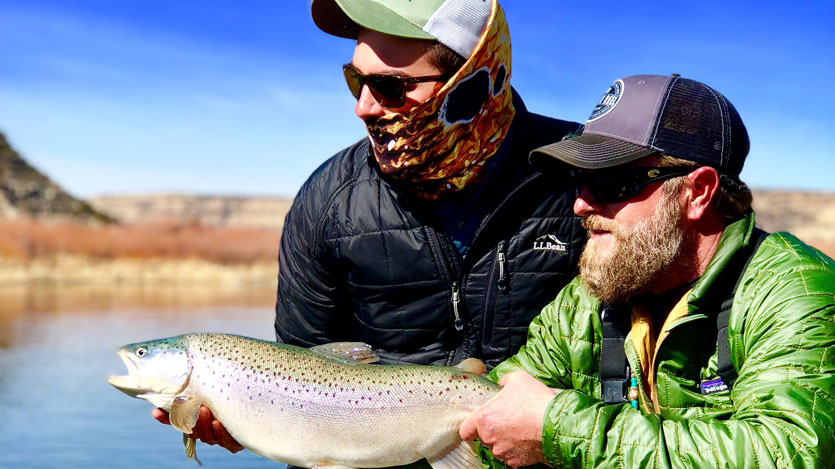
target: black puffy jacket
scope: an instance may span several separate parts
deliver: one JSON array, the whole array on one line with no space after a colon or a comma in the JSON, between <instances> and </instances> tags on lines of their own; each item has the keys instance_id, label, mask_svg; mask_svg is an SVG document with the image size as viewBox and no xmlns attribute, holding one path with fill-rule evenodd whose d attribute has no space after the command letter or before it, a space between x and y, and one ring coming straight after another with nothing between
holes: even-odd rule
<instances>
[{"instance_id":1,"label":"black puffy jacket","mask_svg":"<svg viewBox=\"0 0 835 469\"><path fill-rule=\"evenodd\" d=\"M577 260L587 237L572 209L576 190L567 173L544 175L530 166L527 155L533 148L559 140L579 125L528 113L517 96L510 151L497 172L506 188L509 181L514 189L488 211L464 260L449 238L422 215L421 204L411 201L381 177L365 139L333 156L314 172L298 193L286 218L280 249L275 329L278 341L305 346L337 341L361 341L372 345L384 363L453 364L469 356L481 358L490 368L516 352L525 341L528 323L576 273Z\"/></svg>"}]
</instances>

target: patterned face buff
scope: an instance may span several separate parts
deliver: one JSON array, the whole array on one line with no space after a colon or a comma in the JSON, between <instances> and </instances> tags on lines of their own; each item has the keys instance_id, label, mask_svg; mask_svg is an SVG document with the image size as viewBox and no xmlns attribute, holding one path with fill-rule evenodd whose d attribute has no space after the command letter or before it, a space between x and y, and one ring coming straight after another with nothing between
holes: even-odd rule
<instances>
[{"instance_id":1,"label":"patterned face buff","mask_svg":"<svg viewBox=\"0 0 835 469\"><path fill-rule=\"evenodd\" d=\"M511 60L511 47L508 27L502 9L494 0L491 18L471 56L457 73L429 100L404 112L383 116L366 126L375 158L382 172L393 179L404 182L404 189L417 196L432 200L481 181L488 158L496 153L506 136L515 113L509 81Z\"/></svg>"}]
</instances>

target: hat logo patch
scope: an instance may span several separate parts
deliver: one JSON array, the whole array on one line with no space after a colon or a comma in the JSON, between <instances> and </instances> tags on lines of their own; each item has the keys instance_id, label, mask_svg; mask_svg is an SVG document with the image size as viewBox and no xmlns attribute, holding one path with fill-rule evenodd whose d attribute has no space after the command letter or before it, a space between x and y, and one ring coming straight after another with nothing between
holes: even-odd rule
<instances>
[{"instance_id":1,"label":"hat logo patch","mask_svg":"<svg viewBox=\"0 0 835 469\"><path fill-rule=\"evenodd\" d=\"M558 239L555 235L547 234L536 239L533 244L533 251L543 251L566 252L568 244Z\"/></svg>"},{"instance_id":2,"label":"hat logo patch","mask_svg":"<svg viewBox=\"0 0 835 469\"><path fill-rule=\"evenodd\" d=\"M621 80L617 80L612 84L604 94L595 107L588 119L587 122L593 121L602 117L611 111L618 103L622 95L624 85Z\"/></svg>"}]
</instances>

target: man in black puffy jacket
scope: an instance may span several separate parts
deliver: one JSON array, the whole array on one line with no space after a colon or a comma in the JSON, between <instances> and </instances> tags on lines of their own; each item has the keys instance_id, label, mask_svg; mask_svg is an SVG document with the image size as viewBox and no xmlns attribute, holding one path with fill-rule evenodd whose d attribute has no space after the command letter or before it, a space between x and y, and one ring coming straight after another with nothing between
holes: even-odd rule
<instances>
[{"instance_id":1,"label":"man in black puffy jacket","mask_svg":"<svg viewBox=\"0 0 835 469\"><path fill-rule=\"evenodd\" d=\"M454 364L467 357L480 357L490 368L514 353L524 343L528 322L572 276L586 236L571 210L575 191L572 181L544 177L528 163L528 153L541 144L551 142L577 129L578 124L531 114L510 86L510 37L501 7L495 2L479 0L375 1L313 0L313 20L324 32L357 40L354 57L343 69L350 90L357 99L355 113L365 121L369 136L342 151L321 165L301 188L286 219L280 251L275 328L278 341L307 346L336 341L359 341L371 344L384 363Z\"/></svg>"},{"instance_id":2,"label":"man in black puffy jacket","mask_svg":"<svg viewBox=\"0 0 835 469\"><path fill-rule=\"evenodd\" d=\"M275 328L278 341L303 346L339 341L358 341L370 344L384 363L455 364L468 357L481 358L490 369L516 352L525 341L528 323L576 273L576 265L587 236L572 211L576 190L566 169L564 179L543 175L528 163L528 152L577 130L578 124L531 114L510 85L510 36L501 6L490 0L312 0L313 21L325 32L358 41L351 62L342 67L349 89L358 100L354 111L366 124L369 136L333 156L314 172L297 195L285 223L280 249ZM234 452L242 449L204 407L193 435L202 441L223 446ZM158 409L154 416L165 423L168 416Z\"/></svg>"}]
</instances>

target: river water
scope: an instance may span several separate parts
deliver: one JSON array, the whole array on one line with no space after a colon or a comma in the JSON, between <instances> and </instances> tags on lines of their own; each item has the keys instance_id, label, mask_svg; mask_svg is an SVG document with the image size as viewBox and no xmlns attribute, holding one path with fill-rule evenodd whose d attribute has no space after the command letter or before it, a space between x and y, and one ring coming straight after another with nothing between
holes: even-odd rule
<instances>
[{"instance_id":1,"label":"river water","mask_svg":"<svg viewBox=\"0 0 835 469\"><path fill-rule=\"evenodd\" d=\"M103 287L77 286L0 287L0 468L198 468L197 463L186 460L180 432L150 418L151 404L125 395L110 386L105 379L112 374L125 374L125 367L115 353L123 344L193 332L225 332L273 340L274 287L267 285L240 287L167 285ZM198 443L197 454L206 468L283 468L281 464L244 451L233 455L220 448Z\"/></svg>"}]
</instances>

